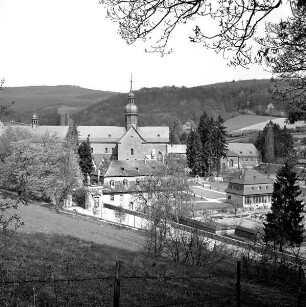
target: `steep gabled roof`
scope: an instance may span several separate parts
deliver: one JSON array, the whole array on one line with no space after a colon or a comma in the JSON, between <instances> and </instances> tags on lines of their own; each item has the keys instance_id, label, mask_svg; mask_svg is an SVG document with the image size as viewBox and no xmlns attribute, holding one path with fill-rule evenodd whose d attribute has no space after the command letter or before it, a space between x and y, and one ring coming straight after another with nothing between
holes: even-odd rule
<instances>
[{"instance_id":1,"label":"steep gabled roof","mask_svg":"<svg viewBox=\"0 0 306 307\"><path fill-rule=\"evenodd\" d=\"M99 142L108 143L106 142L115 143L126 133L126 129L124 127L112 126L78 126L77 129L79 133L79 136L80 140L86 140L89 134L90 136L90 142L94 143Z\"/></svg>"},{"instance_id":2,"label":"steep gabled roof","mask_svg":"<svg viewBox=\"0 0 306 307\"><path fill-rule=\"evenodd\" d=\"M136 137L137 135L141 141L145 143L145 140L143 138L136 129L132 126L128 129L128 130L118 141L118 143L120 143L124 141L124 139L128 138L129 134L131 136L136 133Z\"/></svg>"},{"instance_id":3,"label":"steep gabled roof","mask_svg":"<svg viewBox=\"0 0 306 307\"><path fill-rule=\"evenodd\" d=\"M231 152L237 153L235 154L240 157L246 157L244 156L251 157L256 157L260 156L259 153L253 143L229 143L228 146L228 150Z\"/></svg>"},{"instance_id":4,"label":"steep gabled roof","mask_svg":"<svg viewBox=\"0 0 306 307\"><path fill-rule=\"evenodd\" d=\"M137 130L138 132L141 136L146 142L159 143L168 143L169 141L169 127L164 126L160 126L158 127L138 127Z\"/></svg>"},{"instance_id":5,"label":"steep gabled roof","mask_svg":"<svg viewBox=\"0 0 306 307\"><path fill-rule=\"evenodd\" d=\"M146 160L148 161L140 160L112 160L103 178L112 177L132 177L156 175L164 170L165 166L161 162L154 160Z\"/></svg>"}]
</instances>

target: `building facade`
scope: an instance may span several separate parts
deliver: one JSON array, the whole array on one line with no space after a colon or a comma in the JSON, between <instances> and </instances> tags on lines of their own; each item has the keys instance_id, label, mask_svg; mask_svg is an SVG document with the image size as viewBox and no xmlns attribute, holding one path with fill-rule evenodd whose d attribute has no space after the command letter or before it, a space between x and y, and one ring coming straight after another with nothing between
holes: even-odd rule
<instances>
[{"instance_id":1,"label":"building facade","mask_svg":"<svg viewBox=\"0 0 306 307\"><path fill-rule=\"evenodd\" d=\"M225 190L226 194L227 202L237 207L271 207L271 198L273 191L273 186L274 180L270 178L269 179L269 175L262 174L255 170L250 169L246 169L243 174L230 180L227 189Z\"/></svg>"},{"instance_id":2,"label":"building facade","mask_svg":"<svg viewBox=\"0 0 306 307\"><path fill-rule=\"evenodd\" d=\"M228 151L225 158L221 158L221 169L232 169L249 168L253 168L261 162L261 158L260 154L256 148L253 143L228 143Z\"/></svg>"}]
</instances>

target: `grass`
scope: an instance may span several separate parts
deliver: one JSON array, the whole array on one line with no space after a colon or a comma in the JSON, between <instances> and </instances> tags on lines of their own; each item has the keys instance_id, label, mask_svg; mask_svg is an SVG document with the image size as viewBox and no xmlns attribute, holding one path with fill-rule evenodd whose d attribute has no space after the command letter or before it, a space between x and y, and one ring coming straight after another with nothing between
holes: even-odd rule
<instances>
[{"instance_id":1,"label":"grass","mask_svg":"<svg viewBox=\"0 0 306 307\"><path fill-rule=\"evenodd\" d=\"M239 116L229 119L225 121L224 125L227 129L227 133L243 128L256 124L271 120L277 118L275 117L270 116L252 115L239 115Z\"/></svg>"},{"instance_id":2,"label":"grass","mask_svg":"<svg viewBox=\"0 0 306 307\"><path fill-rule=\"evenodd\" d=\"M140 246L143 239L142 233L133 230L123 229L107 224L81 218L72 219L69 215L57 214L47 207L32 204L27 207L20 206L19 211L25 223L18 231L10 232L6 235L0 233L0 273L3 282L19 280L18 284L1 284L1 306L33 306L34 294L37 306L110 306L112 302L113 285L116 260L122 260L121 279L121 306L236 306L235 291L236 273L236 260L229 257L225 258L214 266L194 267L172 262L168 259L162 258L152 258L141 253ZM292 306L295 301L295 296L287 292L260 284L252 284L243 279L242 286L242 306L274 306L280 303L284 306Z\"/></svg>"}]
</instances>

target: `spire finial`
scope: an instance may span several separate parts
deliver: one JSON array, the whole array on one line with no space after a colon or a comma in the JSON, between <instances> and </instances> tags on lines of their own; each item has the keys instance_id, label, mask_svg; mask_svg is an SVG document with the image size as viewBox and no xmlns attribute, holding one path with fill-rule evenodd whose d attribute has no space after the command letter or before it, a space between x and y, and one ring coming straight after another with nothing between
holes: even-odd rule
<instances>
[{"instance_id":1,"label":"spire finial","mask_svg":"<svg viewBox=\"0 0 306 307\"><path fill-rule=\"evenodd\" d=\"M131 74L130 87L130 92L132 92L132 74Z\"/></svg>"}]
</instances>

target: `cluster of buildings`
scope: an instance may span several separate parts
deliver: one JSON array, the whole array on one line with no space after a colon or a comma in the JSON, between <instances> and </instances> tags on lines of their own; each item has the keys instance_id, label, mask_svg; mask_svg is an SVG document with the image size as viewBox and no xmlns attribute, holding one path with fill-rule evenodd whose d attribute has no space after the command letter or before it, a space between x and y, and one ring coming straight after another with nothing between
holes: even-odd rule
<instances>
[{"instance_id":1,"label":"cluster of buildings","mask_svg":"<svg viewBox=\"0 0 306 307\"><path fill-rule=\"evenodd\" d=\"M135 96L133 92L131 82L131 89L127 97L128 102L124 109L125 127L115 126L77 126L80 142L89 138L96 168L96 172L92 175L92 189L100 191L102 186L103 193L93 193L92 206L100 202L118 205L123 205L127 208L134 208L134 194L140 191L140 182L144 180L149 176L155 176L165 167L163 163L166 156L175 160L186 155L186 145L181 144L177 145L169 144L169 127L165 126L149 127L142 127L138 125L138 108L135 102ZM273 180L253 169L260 161L260 155L253 144L229 143L227 157L221 160L221 169L226 170L244 169L242 175L231 180L226 190L227 196L227 201L235 206L267 205L271 204L271 197ZM46 132L55 133L63 139L68 133L69 125L55 126L41 126L35 111L32 118L32 125L22 125L22 129L28 129L35 133L42 134ZM0 123L0 133L5 127ZM101 173L102 165L108 165ZM18 126L21 124L13 123L10 126ZM97 201L97 197L103 198ZM189 125L186 130L190 129Z\"/></svg>"}]
</instances>

